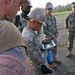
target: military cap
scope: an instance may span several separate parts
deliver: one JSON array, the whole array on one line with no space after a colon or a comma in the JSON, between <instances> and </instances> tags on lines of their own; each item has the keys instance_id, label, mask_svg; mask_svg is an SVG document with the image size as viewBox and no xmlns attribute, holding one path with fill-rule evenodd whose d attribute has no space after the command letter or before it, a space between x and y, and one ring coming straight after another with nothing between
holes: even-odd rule
<instances>
[{"instance_id":1,"label":"military cap","mask_svg":"<svg viewBox=\"0 0 75 75\"><path fill-rule=\"evenodd\" d=\"M45 8L53 8L53 6L51 2L47 2L45 6Z\"/></svg>"},{"instance_id":2,"label":"military cap","mask_svg":"<svg viewBox=\"0 0 75 75\"><path fill-rule=\"evenodd\" d=\"M28 0L22 0L24 4L25 3L26 3L30 6L32 6L30 1Z\"/></svg>"}]
</instances>

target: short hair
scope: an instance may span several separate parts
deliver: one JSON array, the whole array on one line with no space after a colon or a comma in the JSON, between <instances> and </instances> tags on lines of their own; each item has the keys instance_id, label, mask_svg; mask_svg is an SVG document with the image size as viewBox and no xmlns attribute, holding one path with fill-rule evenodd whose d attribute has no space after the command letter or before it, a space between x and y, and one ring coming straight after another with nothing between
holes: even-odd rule
<instances>
[{"instance_id":1,"label":"short hair","mask_svg":"<svg viewBox=\"0 0 75 75\"><path fill-rule=\"evenodd\" d=\"M70 3L73 4L75 4L75 2Z\"/></svg>"},{"instance_id":2,"label":"short hair","mask_svg":"<svg viewBox=\"0 0 75 75\"><path fill-rule=\"evenodd\" d=\"M71 7L75 7L75 2L72 2L71 5Z\"/></svg>"}]
</instances>

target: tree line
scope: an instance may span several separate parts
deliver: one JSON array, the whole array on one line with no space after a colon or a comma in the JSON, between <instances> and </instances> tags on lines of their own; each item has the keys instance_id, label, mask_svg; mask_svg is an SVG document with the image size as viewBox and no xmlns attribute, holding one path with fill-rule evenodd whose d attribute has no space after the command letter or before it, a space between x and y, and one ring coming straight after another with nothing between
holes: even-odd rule
<instances>
[{"instance_id":1,"label":"tree line","mask_svg":"<svg viewBox=\"0 0 75 75\"><path fill-rule=\"evenodd\" d=\"M53 12L58 12L69 11L71 10L71 4L68 4L64 6L60 5L57 6L53 8Z\"/></svg>"}]
</instances>

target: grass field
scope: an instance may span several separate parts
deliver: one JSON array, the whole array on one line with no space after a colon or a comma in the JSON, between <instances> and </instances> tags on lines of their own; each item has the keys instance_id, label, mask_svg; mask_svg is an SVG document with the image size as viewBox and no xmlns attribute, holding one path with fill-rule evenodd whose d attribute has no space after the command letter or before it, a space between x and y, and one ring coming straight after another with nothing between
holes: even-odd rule
<instances>
[{"instance_id":1,"label":"grass field","mask_svg":"<svg viewBox=\"0 0 75 75\"><path fill-rule=\"evenodd\" d=\"M67 14L68 14L72 11L65 11L61 12L59 12L51 13L55 16L64 15Z\"/></svg>"}]
</instances>

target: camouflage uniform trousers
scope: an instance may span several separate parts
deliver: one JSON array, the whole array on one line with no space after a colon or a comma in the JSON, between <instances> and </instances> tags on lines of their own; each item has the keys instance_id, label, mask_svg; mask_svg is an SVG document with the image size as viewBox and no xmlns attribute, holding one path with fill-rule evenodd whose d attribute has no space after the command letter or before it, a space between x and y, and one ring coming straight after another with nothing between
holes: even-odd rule
<instances>
[{"instance_id":1,"label":"camouflage uniform trousers","mask_svg":"<svg viewBox=\"0 0 75 75\"><path fill-rule=\"evenodd\" d=\"M39 62L39 58L41 57L38 57L38 62L37 60L33 58L34 59L30 59L31 64L35 73L35 75L46 75L42 73L41 70L41 65L42 65L46 64L44 63L48 61L46 60L47 56L47 52L46 51L41 54L43 54L43 58L40 60L44 60L41 62ZM45 60L47 61L44 61Z\"/></svg>"},{"instance_id":2,"label":"camouflage uniform trousers","mask_svg":"<svg viewBox=\"0 0 75 75\"><path fill-rule=\"evenodd\" d=\"M53 39L53 40L56 45L54 48L52 48L53 57L54 59L57 53L57 39Z\"/></svg>"},{"instance_id":3,"label":"camouflage uniform trousers","mask_svg":"<svg viewBox=\"0 0 75 75\"><path fill-rule=\"evenodd\" d=\"M75 31L71 31L69 32L68 33L68 50L71 51L72 51L73 47L74 39L75 35Z\"/></svg>"}]
</instances>

